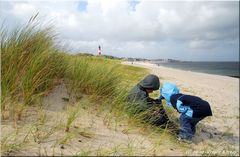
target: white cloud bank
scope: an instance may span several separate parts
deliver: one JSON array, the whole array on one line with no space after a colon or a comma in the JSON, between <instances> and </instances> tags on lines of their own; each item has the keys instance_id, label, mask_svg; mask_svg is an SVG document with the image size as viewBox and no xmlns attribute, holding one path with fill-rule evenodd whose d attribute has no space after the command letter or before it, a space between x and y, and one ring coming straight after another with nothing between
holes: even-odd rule
<instances>
[{"instance_id":1,"label":"white cloud bank","mask_svg":"<svg viewBox=\"0 0 240 157\"><path fill-rule=\"evenodd\" d=\"M38 12L47 20L52 20L61 40L69 46L68 48L74 51L97 53L98 44L102 46L103 53L110 55L125 57L164 58L171 58L185 60L239 60L239 1L233 1L175 1L142 0L135 3L125 0L88 0L87 3L81 3L78 1L1 1L1 21L5 20L9 27L14 27L29 20L29 18ZM79 6L83 4L88 5Z\"/></svg>"}]
</instances>

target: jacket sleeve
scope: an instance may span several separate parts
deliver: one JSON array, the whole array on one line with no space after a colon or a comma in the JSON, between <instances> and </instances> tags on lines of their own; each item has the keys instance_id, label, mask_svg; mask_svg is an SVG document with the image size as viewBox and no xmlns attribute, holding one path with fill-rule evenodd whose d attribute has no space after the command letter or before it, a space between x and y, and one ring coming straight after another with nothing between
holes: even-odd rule
<instances>
[{"instance_id":1,"label":"jacket sleeve","mask_svg":"<svg viewBox=\"0 0 240 157\"><path fill-rule=\"evenodd\" d=\"M189 107L191 106L183 105L182 101L178 100L177 99L176 107L178 111L179 112L188 116L191 117L193 116L193 110Z\"/></svg>"},{"instance_id":2,"label":"jacket sleeve","mask_svg":"<svg viewBox=\"0 0 240 157\"><path fill-rule=\"evenodd\" d=\"M188 109L188 107L183 105L182 101L178 100L177 100L176 104L176 108L178 112L183 113L185 113Z\"/></svg>"},{"instance_id":3,"label":"jacket sleeve","mask_svg":"<svg viewBox=\"0 0 240 157\"><path fill-rule=\"evenodd\" d=\"M147 109L148 107L148 103L147 98L145 94L146 93L140 92L138 93L133 93L129 95L128 99L131 104L132 108L133 107L140 112L141 111L143 111Z\"/></svg>"}]
</instances>

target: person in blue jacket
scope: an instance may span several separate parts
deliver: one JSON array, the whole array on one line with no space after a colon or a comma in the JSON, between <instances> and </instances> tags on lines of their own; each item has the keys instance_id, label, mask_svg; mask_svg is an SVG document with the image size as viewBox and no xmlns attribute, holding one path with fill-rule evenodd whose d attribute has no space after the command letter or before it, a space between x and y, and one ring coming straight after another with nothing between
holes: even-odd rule
<instances>
[{"instance_id":1,"label":"person in blue jacket","mask_svg":"<svg viewBox=\"0 0 240 157\"><path fill-rule=\"evenodd\" d=\"M172 107L175 109L181 114L179 118L180 123L179 138L181 140L190 142L196 131L196 124L203 119L208 116L212 116L212 112L210 106L208 102L196 96L181 94L183 93L179 93L179 90L176 85L166 81L160 89L160 100L164 99L167 101L167 105Z\"/></svg>"}]
</instances>

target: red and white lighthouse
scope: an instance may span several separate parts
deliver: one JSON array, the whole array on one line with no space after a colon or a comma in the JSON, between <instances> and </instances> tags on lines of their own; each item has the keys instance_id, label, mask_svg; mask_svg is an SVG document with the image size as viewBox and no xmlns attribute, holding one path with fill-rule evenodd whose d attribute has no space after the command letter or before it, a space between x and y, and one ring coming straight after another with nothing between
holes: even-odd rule
<instances>
[{"instance_id":1,"label":"red and white lighthouse","mask_svg":"<svg viewBox=\"0 0 240 157\"><path fill-rule=\"evenodd\" d=\"M98 54L101 55L101 46L99 44L98 50Z\"/></svg>"}]
</instances>

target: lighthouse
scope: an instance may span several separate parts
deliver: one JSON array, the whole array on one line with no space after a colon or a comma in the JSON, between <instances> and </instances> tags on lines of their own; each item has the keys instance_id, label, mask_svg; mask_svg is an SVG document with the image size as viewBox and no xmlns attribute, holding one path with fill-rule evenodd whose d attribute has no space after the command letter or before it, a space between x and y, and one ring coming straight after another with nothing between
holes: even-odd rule
<instances>
[{"instance_id":1,"label":"lighthouse","mask_svg":"<svg viewBox=\"0 0 240 157\"><path fill-rule=\"evenodd\" d=\"M99 44L98 51L98 55L101 55L101 46Z\"/></svg>"}]
</instances>

